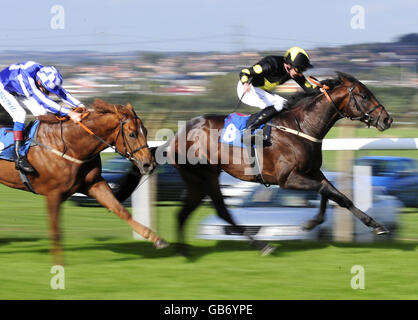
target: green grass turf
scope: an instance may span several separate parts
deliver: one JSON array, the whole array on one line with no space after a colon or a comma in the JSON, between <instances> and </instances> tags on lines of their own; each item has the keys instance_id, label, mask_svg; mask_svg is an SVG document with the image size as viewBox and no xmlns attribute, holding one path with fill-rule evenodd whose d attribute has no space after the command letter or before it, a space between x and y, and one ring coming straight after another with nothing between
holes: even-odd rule
<instances>
[{"instance_id":1,"label":"green grass turf","mask_svg":"<svg viewBox=\"0 0 418 320\"><path fill-rule=\"evenodd\" d=\"M49 253L48 224L44 198L0 185L0 299L414 299L418 298L417 254L418 234L418 209L407 209L400 217L401 221L400 240L390 243L383 242L374 244L281 242L274 245L278 248L271 256L263 257L246 243L206 241L193 239L196 225L201 218L214 211L208 206L203 206L192 216L187 229L187 240L191 247L189 258L177 256L173 246L161 251L156 251L148 241L133 241L131 227L103 208L88 208L78 207L69 202L64 203L61 218L65 265L65 290L51 290L51 258ZM157 232L171 242L175 241L175 214L178 208L174 204L157 207ZM359 137L418 137L417 130L395 129L381 133L373 129L358 129L355 134ZM353 290L350 285L352 277L351 267L359 264L365 268L365 290ZM418 157L417 151L363 151L356 154L388 154ZM324 155L324 164L331 170L335 165L335 152L327 151ZM326 138L337 138L339 133L333 129Z\"/></svg>"},{"instance_id":2,"label":"green grass turf","mask_svg":"<svg viewBox=\"0 0 418 320\"><path fill-rule=\"evenodd\" d=\"M281 242L274 244L277 248L273 255L264 258L246 243L206 241L193 239L196 224L204 216L214 211L208 206L203 206L192 217L187 230L188 242L191 246L190 258L176 255L173 246L156 251L148 241L133 241L130 227L104 208L82 208L67 202L63 205L62 226L65 266L65 290L51 290L50 282L52 277L47 222L43 197L0 186L0 299L259 299L418 299L417 257L418 233L418 209L407 209L408 213L401 215L402 228L399 237L403 239L390 243L383 242L374 244ZM170 241L175 241L174 222L177 206L157 207L159 233ZM362 265L365 271L365 290L353 290L350 285L353 275L350 269L355 265Z\"/></svg>"}]
</instances>

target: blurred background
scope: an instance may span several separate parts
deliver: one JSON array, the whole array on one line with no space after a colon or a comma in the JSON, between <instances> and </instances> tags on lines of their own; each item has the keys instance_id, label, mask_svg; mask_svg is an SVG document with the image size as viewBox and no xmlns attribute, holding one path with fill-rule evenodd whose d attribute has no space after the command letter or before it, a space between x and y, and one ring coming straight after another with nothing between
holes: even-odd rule
<instances>
[{"instance_id":1,"label":"blurred background","mask_svg":"<svg viewBox=\"0 0 418 320\"><path fill-rule=\"evenodd\" d=\"M57 66L64 76L64 87L85 103L91 103L96 97L115 103L125 104L130 102L145 121L151 140L158 129L167 128L177 131L179 121L184 121L201 114L213 112L226 114L234 109L237 102L236 85L241 68L253 65L266 55L283 55L287 48L277 41L278 50L260 51L214 52L180 52L142 51L118 53L110 53L95 51L58 52L20 51L8 51L0 53L0 67L4 68L10 64L31 60L39 61L45 65L51 64ZM332 47L320 47L307 49L315 68L308 70L307 75L313 75L321 79L335 77L335 70L351 73L366 84L393 116L395 120L393 128L405 132L410 128L416 128L418 119L417 76L418 34L412 33L400 36L392 41L383 43L369 43ZM301 89L293 80L276 89L285 97ZM3 125L11 121L2 109L0 120ZM256 110L243 104L238 111L250 113ZM365 128L361 123L352 123L359 128ZM396 136L394 132L389 131L385 134ZM304 45L295 40L294 45ZM339 125L346 124L342 120Z\"/></svg>"},{"instance_id":2,"label":"blurred background","mask_svg":"<svg viewBox=\"0 0 418 320\"><path fill-rule=\"evenodd\" d=\"M399 0L394 8L390 1L368 1L340 3L332 1L286 3L265 0L260 6L252 1L187 0L154 2L121 0L93 1L44 1L40 4L17 0L6 4L9 14L0 21L0 68L29 60L57 67L63 75L65 88L87 105L97 98L120 104L131 103L148 128L148 140L155 140L157 131L163 128L178 131L178 123L206 113L229 114L238 102L236 87L240 70L252 65L268 54L281 55L291 46L300 46L308 52L315 67L306 73L321 79L334 77L336 70L351 74L368 86L394 119L391 129L382 133L359 122L340 120L325 138L418 138L418 30L416 1ZM196 265L205 284L196 288L176 277L176 270L184 275L197 274L191 269L171 270L171 264L183 266L178 260L170 260L172 252L157 255L145 245L131 244L132 234L129 228L97 207L92 199L76 194L64 205L63 231L68 257L77 263L89 258L110 268L116 261L125 267L135 268L138 255L159 271L149 271L150 279L141 279L148 289L161 285L165 292L149 290L147 295L138 293L137 287L122 280L109 284L119 298L173 298L172 287L188 288L179 297L185 298L253 298L254 292L267 299L285 297L262 290L266 284L261 276L250 276L258 270L271 274L277 266L256 262L247 252L248 248L240 244L224 245L223 240L241 240L240 235L216 220L209 200L196 212L187 229L188 241L195 246L196 261L202 263L206 255L228 254L227 260L247 265L250 260L261 269L248 271L248 291L232 285L234 277L244 277L241 273L228 272L228 267L211 261ZM417 296L413 288L403 289L416 277L412 265L418 239L418 171L417 167L418 150L324 151L324 169L347 195L353 196L352 179L353 165L371 166L372 207L368 213L377 215L393 233L382 240L393 243L350 247L354 256L346 256L346 267L355 262L358 252L379 250L369 256L384 265L389 265L393 256L400 256L406 269L405 278L394 284L384 293L371 289L366 297L392 297L396 292L408 298ZM310 282L294 284L285 281L300 276L291 272L296 260L303 270L314 270L312 251L325 259L339 255L347 247L326 245L323 241L332 241L336 207L330 203L330 218L324 228L311 233L302 233L299 226L317 212L318 200L315 195L303 193L284 193L278 188L265 188L252 183L244 183L222 173L221 180L223 193L237 218L254 234L271 241L306 240L310 245L282 244L283 252L294 253L296 257L283 265L289 266L271 287L291 293L289 297L316 298L317 284ZM0 298L14 297L28 283L45 298L58 298L35 280L35 271L27 275L26 261L37 261L32 269L40 273L47 258L48 238L43 199L1 186L0 203L6 214L0 213L0 258L8 262L0 274L18 272L27 282L22 285L0 275ZM154 229L170 241L176 241L175 218L186 189L173 167L166 165L159 168L153 178ZM108 153L103 153L103 174L115 193L120 191L132 171L131 164ZM115 297L106 294L106 289L89 291L76 283L83 269L74 267L74 292L61 298ZM334 278L337 288L325 286L319 297L356 297L338 288L342 276L327 269L327 274ZM370 244L376 242L347 214L351 232L350 241ZM211 268L224 270L230 276L222 289L210 286L216 277ZM277 88L279 94L288 97L301 89L292 80ZM0 126L12 126L11 117L0 107ZM257 110L241 104L238 111L251 114ZM166 282L160 282L160 268L168 268ZM376 284L391 272L385 268L375 280ZM96 271L96 285L108 275ZM152 260L156 257L165 258L164 263ZM125 203L131 211L132 201L128 199Z\"/></svg>"}]
</instances>

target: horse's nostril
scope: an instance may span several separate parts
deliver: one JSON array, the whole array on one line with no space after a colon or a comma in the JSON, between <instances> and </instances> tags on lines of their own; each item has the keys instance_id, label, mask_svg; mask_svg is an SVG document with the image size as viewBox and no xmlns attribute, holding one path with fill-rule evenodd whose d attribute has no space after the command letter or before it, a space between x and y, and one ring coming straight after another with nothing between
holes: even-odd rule
<instances>
[{"instance_id":1,"label":"horse's nostril","mask_svg":"<svg viewBox=\"0 0 418 320\"><path fill-rule=\"evenodd\" d=\"M143 165L144 169L148 169L151 165L150 163L144 163Z\"/></svg>"}]
</instances>

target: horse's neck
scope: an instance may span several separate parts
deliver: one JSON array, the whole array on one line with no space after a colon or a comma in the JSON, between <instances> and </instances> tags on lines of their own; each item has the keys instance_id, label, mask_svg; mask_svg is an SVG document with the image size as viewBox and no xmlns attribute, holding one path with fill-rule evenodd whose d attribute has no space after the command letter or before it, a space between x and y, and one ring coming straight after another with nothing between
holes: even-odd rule
<instances>
[{"instance_id":1,"label":"horse's neck","mask_svg":"<svg viewBox=\"0 0 418 320\"><path fill-rule=\"evenodd\" d=\"M314 137L318 139L323 139L329 131L335 124L340 118L340 117L335 107L330 103L328 101L324 95L316 97L314 101L307 105L295 108L298 112L300 126L303 132ZM332 99L336 105L339 106L343 99L343 97L336 97Z\"/></svg>"},{"instance_id":2,"label":"horse's neck","mask_svg":"<svg viewBox=\"0 0 418 320\"><path fill-rule=\"evenodd\" d=\"M104 150L110 145L114 145L116 139L115 132L115 128L117 128L119 122L115 120L113 115L109 114L104 115L99 116L86 118L85 124L87 128L93 132L97 137L91 135L82 128L81 129L81 133L79 133L79 137L86 137L84 138L90 142L93 152L98 153ZM98 137L104 140L107 144L103 143Z\"/></svg>"},{"instance_id":3,"label":"horse's neck","mask_svg":"<svg viewBox=\"0 0 418 320\"><path fill-rule=\"evenodd\" d=\"M98 154L102 151L107 148L107 146L85 130L78 124L76 124L71 121L68 121L62 124L63 127L61 132L59 123L53 127L48 124L44 124L49 127L44 130L39 132L38 136L39 142L47 141L48 146L56 149L60 151L66 151L66 153L77 159L82 160L90 158ZM96 135L111 144L112 140L108 142L111 130L106 131L105 128L110 126L102 126L104 119L97 119L95 116L90 119L87 118L81 122Z\"/></svg>"}]
</instances>

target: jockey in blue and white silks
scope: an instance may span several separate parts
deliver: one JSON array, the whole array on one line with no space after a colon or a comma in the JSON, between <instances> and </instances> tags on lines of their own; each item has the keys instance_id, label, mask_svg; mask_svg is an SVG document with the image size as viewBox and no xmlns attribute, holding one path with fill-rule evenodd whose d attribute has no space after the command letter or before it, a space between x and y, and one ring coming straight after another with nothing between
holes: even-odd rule
<instances>
[{"instance_id":1,"label":"jockey in blue and white silks","mask_svg":"<svg viewBox=\"0 0 418 320\"><path fill-rule=\"evenodd\" d=\"M13 128L16 154L17 156L16 167L28 173L32 173L35 171L26 158L20 155L19 151L23 138L23 132L26 115L26 109L36 116L45 114L49 112L62 116L69 116L74 122L78 122L82 119L80 113L75 112L71 109L78 106L83 106L81 102L68 93L62 86L62 77L59 71L53 66L44 66L31 60L20 64L13 64L6 68L0 72L0 104L9 113L13 120L14 124ZM58 104L47 96L51 93L55 94L63 100L70 107L65 107Z\"/></svg>"}]
</instances>

